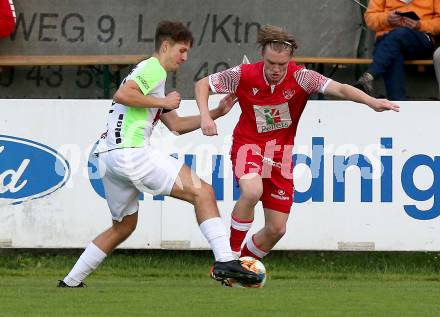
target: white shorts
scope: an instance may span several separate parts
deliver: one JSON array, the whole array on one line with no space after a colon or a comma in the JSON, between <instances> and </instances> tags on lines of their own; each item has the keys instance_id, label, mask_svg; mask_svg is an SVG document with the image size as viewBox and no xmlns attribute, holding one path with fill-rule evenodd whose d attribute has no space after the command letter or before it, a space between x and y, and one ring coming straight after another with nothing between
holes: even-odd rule
<instances>
[{"instance_id":1,"label":"white shorts","mask_svg":"<svg viewBox=\"0 0 440 317\"><path fill-rule=\"evenodd\" d=\"M169 195L177 178L183 163L172 157L161 152L155 148L150 146L146 146L142 148L133 148L117 149L107 152L98 154L102 162L101 166L105 167L105 172L101 172L107 202L112 215L113 220L120 222L125 216L133 214L138 211L138 206L139 196L142 191L154 195Z\"/></svg>"}]
</instances>

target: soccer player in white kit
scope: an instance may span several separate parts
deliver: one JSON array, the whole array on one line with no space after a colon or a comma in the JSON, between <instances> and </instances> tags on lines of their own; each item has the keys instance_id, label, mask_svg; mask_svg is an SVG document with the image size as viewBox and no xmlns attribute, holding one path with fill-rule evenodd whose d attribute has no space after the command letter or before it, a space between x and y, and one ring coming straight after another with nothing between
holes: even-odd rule
<instances>
[{"instance_id":1,"label":"soccer player in white kit","mask_svg":"<svg viewBox=\"0 0 440 317\"><path fill-rule=\"evenodd\" d=\"M163 153L151 146L149 140L153 129L159 119L172 131L182 134L200 128L200 116L179 117L174 109L178 108L181 100L180 94L174 91L165 96L166 72L175 71L187 60L187 54L193 43L193 38L190 30L180 22L161 21L156 29L155 42L155 51L152 57L139 63L125 79L115 94L107 123L107 131L101 140L96 153L105 165L106 169L103 181L107 202L113 218L113 226L100 234L89 244L67 276L58 282L58 287L84 287L83 280L94 271L109 253L130 236L136 227L138 216L138 199L140 192L147 192L156 195L166 195L189 202L194 205L197 220L201 230L211 246L216 260L211 273L213 278L220 281L229 278L233 278L245 284L254 284L260 282L258 275L242 267L241 263L235 259L231 249L225 227L220 217L212 187L199 178L190 168L169 155ZM214 119L227 113L236 101L235 95L227 95L210 114Z\"/></svg>"}]
</instances>

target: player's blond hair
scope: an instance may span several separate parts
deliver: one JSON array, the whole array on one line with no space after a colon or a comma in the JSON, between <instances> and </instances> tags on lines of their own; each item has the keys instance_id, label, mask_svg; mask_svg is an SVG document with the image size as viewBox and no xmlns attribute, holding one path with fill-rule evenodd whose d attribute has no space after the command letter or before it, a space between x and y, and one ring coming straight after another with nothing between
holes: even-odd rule
<instances>
[{"instance_id":1,"label":"player's blond hair","mask_svg":"<svg viewBox=\"0 0 440 317\"><path fill-rule=\"evenodd\" d=\"M294 38L293 35L288 32L284 29L280 27L271 25L263 25L259 30L257 36L257 43L264 53L265 48L269 45L273 49L278 52L288 49L290 50L290 54L293 55L293 53L298 47Z\"/></svg>"}]
</instances>

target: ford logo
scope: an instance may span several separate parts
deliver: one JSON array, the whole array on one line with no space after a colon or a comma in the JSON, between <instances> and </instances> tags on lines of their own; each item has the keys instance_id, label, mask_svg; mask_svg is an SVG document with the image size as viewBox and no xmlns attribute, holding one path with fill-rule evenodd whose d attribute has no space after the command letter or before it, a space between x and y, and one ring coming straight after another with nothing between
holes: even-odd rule
<instances>
[{"instance_id":1,"label":"ford logo","mask_svg":"<svg viewBox=\"0 0 440 317\"><path fill-rule=\"evenodd\" d=\"M5 135L0 135L0 205L17 204L28 200L40 198L50 194L65 185L70 175L70 168L68 162L55 150L43 144L29 140Z\"/></svg>"}]
</instances>

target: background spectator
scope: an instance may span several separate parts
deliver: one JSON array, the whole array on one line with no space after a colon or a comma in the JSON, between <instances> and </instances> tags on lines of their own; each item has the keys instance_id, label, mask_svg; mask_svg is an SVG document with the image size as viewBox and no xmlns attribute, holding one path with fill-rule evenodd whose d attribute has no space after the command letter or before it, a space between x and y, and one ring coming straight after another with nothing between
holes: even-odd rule
<instances>
[{"instance_id":1,"label":"background spectator","mask_svg":"<svg viewBox=\"0 0 440 317\"><path fill-rule=\"evenodd\" d=\"M376 40L373 55L373 63L359 79L356 86L369 94L373 92L373 80L384 77L388 100L406 100L406 88L404 66L404 59L422 59L431 58L434 50L434 36L440 34L440 0L371 0L365 15L365 20L369 28L376 32ZM412 11L412 16L407 14Z\"/></svg>"}]
</instances>

